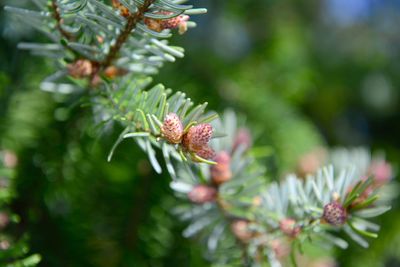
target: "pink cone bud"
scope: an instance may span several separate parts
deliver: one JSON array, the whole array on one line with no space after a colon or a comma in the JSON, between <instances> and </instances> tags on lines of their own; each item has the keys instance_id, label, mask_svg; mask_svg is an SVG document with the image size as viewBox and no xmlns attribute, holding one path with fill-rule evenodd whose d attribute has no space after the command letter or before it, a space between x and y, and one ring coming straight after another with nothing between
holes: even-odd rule
<instances>
[{"instance_id":1,"label":"pink cone bud","mask_svg":"<svg viewBox=\"0 0 400 267\"><path fill-rule=\"evenodd\" d=\"M223 151L218 153L214 159L214 161L218 164L211 166L211 175L212 179L215 184L219 185L230 180L232 176L232 173L230 167L231 158L229 154L227 152Z\"/></svg>"},{"instance_id":2,"label":"pink cone bud","mask_svg":"<svg viewBox=\"0 0 400 267\"><path fill-rule=\"evenodd\" d=\"M323 219L330 224L335 226L339 226L343 225L346 221L347 217L347 213L343 206L339 203L337 202L333 202L326 204L324 207L323 215Z\"/></svg>"},{"instance_id":3,"label":"pink cone bud","mask_svg":"<svg viewBox=\"0 0 400 267\"><path fill-rule=\"evenodd\" d=\"M246 243L252 238L253 234L249 228L249 222L245 220L236 220L231 223L231 230L236 237L241 241L245 243Z\"/></svg>"},{"instance_id":4,"label":"pink cone bud","mask_svg":"<svg viewBox=\"0 0 400 267\"><path fill-rule=\"evenodd\" d=\"M301 230L300 226L296 226L296 222L295 220L290 218L288 218L281 220L279 223L280 230L285 234L291 237L295 238L299 234Z\"/></svg>"},{"instance_id":5,"label":"pink cone bud","mask_svg":"<svg viewBox=\"0 0 400 267\"><path fill-rule=\"evenodd\" d=\"M242 129L239 129L235 137L233 146L233 150L236 150L239 146L243 145L245 149L249 149L250 148L252 144L252 140L251 135L249 130L245 128L240 128Z\"/></svg>"},{"instance_id":6,"label":"pink cone bud","mask_svg":"<svg viewBox=\"0 0 400 267\"><path fill-rule=\"evenodd\" d=\"M189 200L195 203L200 204L211 202L215 201L215 200L217 196L217 191L214 187L203 185L196 185L188 194L188 196Z\"/></svg>"},{"instance_id":7,"label":"pink cone bud","mask_svg":"<svg viewBox=\"0 0 400 267\"><path fill-rule=\"evenodd\" d=\"M326 153L324 149L322 148L317 148L306 154L302 155L298 161L296 170L297 174L301 177L305 177L309 174L313 174L322 166L324 162L326 157Z\"/></svg>"},{"instance_id":8,"label":"pink cone bud","mask_svg":"<svg viewBox=\"0 0 400 267\"><path fill-rule=\"evenodd\" d=\"M205 124L201 124L194 126L192 126L189 130L184 136L183 140L183 144L188 151L192 152L196 152L202 149L207 145L211 138L213 133L213 129L211 125L206 123Z\"/></svg>"},{"instance_id":9,"label":"pink cone bud","mask_svg":"<svg viewBox=\"0 0 400 267\"><path fill-rule=\"evenodd\" d=\"M371 164L370 169L369 167L369 172L373 177L374 178L377 185L382 185L388 182L393 177L393 173L392 168L390 164L383 160L374 160Z\"/></svg>"},{"instance_id":10,"label":"pink cone bud","mask_svg":"<svg viewBox=\"0 0 400 267\"><path fill-rule=\"evenodd\" d=\"M70 75L75 78L81 78L90 76L93 72L93 66L91 61L84 59L80 59L73 63L68 65L67 67L69 74Z\"/></svg>"},{"instance_id":11,"label":"pink cone bud","mask_svg":"<svg viewBox=\"0 0 400 267\"><path fill-rule=\"evenodd\" d=\"M162 20L162 27L165 29L171 29L178 28L182 23L187 24L185 23L189 20L189 16L187 15L179 15L179 16L172 18L164 20Z\"/></svg>"},{"instance_id":12,"label":"pink cone bud","mask_svg":"<svg viewBox=\"0 0 400 267\"><path fill-rule=\"evenodd\" d=\"M167 141L171 143L176 144L180 143L182 141L183 131L184 129L182 123L177 114L173 113L168 113L170 114L167 114L164 120L163 124L161 128L161 132L163 136Z\"/></svg>"},{"instance_id":13,"label":"pink cone bud","mask_svg":"<svg viewBox=\"0 0 400 267\"><path fill-rule=\"evenodd\" d=\"M154 31L159 32L160 32L165 29L173 29L177 28L179 29L179 33L182 34L187 30L187 21L189 20L189 16L187 15L180 15L175 17L167 19L157 19L145 18L144 21L148 28ZM172 12L166 11L161 11L156 13L158 14L172 15Z\"/></svg>"}]
</instances>

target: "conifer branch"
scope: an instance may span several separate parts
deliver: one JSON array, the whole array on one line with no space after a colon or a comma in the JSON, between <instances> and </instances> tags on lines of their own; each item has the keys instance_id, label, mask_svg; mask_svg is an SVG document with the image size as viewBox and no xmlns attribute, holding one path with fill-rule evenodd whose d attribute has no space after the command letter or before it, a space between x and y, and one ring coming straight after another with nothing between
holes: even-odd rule
<instances>
[{"instance_id":1,"label":"conifer branch","mask_svg":"<svg viewBox=\"0 0 400 267\"><path fill-rule=\"evenodd\" d=\"M134 13L129 15L127 19L125 27L118 37L117 38L116 42L111 48L105 59L101 64L101 67L104 68L108 67L116 57L117 56L119 51L128 38L131 33L135 28L138 22L142 20L144 17L144 13L148 11L149 8L155 0L145 0L143 4L136 9L138 10Z\"/></svg>"},{"instance_id":2,"label":"conifer branch","mask_svg":"<svg viewBox=\"0 0 400 267\"><path fill-rule=\"evenodd\" d=\"M65 67L64 56L67 49L74 52L71 64L62 72L78 80L83 78L98 82L98 89L90 97L96 121L102 123L112 121L125 127L109 153L109 161L117 147L125 138L132 138L147 155L155 171L159 173L163 170L155 155L157 149L162 151L167 169L173 179L171 187L188 201L176 214L190 222L184 233L187 238L201 233L211 254L216 255L212 260L226 264L238 261L246 266L255 266L266 258L275 266L280 266L274 242L284 239L292 246L292 259L295 263L295 248L308 238L327 239L334 245L344 248L348 246L346 241L329 233L335 230L343 230L351 238L365 248L369 244L362 237L376 237L379 227L366 219L380 215L391 208L386 203L380 202L375 194L390 182L391 177L364 179L365 176L379 177L373 171L373 161L359 161L359 154L344 153L337 157L333 155L314 169L304 171L299 175L287 175L283 181L273 182L251 148L252 143L249 131L241 132L235 113L230 111L226 112L223 120L215 121L216 113L205 113L207 102L193 107L192 101L182 92L174 93L160 84L147 89L151 80L149 76L158 70L165 61L174 62L176 57L183 57L183 49L167 45L169 41L161 39L170 36L170 29L178 29L183 33L188 26L188 14L199 14L205 11L178 4L182 1L156 0L145 0L138 7L123 0L120 8L112 8L103 1L74 1L74 5L64 5L63 1L51 0L52 13L14 8L8 8L20 16L29 14L34 22L40 18L55 19L57 29L61 36L52 34L53 21L43 30L55 43L26 45L34 50L42 50L54 57L54 50L60 53L59 59ZM61 14L73 13L71 27L64 27ZM214 130L227 134L225 138L212 139ZM218 253L224 250L237 249L240 253ZM120 66L126 69L124 77L118 77ZM346 166L339 165L335 158L345 162ZM83 29L81 38L73 34ZM240 255L239 259L230 257L234 254ZM349 162L354 163L352 169L347 166ZM134 29L136 34L129 39Z\"/></svg>"}]
</instances>

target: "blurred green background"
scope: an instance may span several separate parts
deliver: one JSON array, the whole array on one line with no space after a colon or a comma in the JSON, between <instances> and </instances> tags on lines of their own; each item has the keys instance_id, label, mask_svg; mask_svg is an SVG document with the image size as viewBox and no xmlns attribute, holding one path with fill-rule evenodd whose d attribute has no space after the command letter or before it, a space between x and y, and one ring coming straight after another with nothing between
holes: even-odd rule
<instances>
[{"instance_id":1,"label":"blurred green background","mask_svg":"<svg viewBox=\"0 0 400 267\"><path fill-rule=\"evenodd\" d=\"M248 0L237 1L199 0L194 4L208 8L209 14L193 18L200 25L183 36L177 36L173 42L186 48L186 57L173 64L166 65L154 79L174 89L186 92L195 102L208 101L211 108L220 111L227 107L232 107L245 116L258 145L271 145L276 153L265 161L271 172L277 175L292 170L300 156L320 144L332 146L365 146L384 151L396 169L400 161L400 0ZM39 90L39 82L53 72L53 62L15 49L19 41L46 41L43 36L8 16L0 10L0 147L15 150L19 158L17 184L18 195L11 207L21 218L20 225L10 230L16 233L28 232L31 251L42 255L43 259L39 266L103 267L118 266L140 267L145 266L209 266L195 240L186 240L180 234L185 225L177 221L169 212L177 201L168 187L169 179L167 175L155 175L144 154L130 140L122 144L111 163L106 163L106 156L120 130L99 134L89 107L82 107L80 99L52 95ZM346 251L334 251L339 266L400 266L400 206L394 202L394 209L379 219L382 227L379 239L371 241L371 248L365 251L354 244Z\"/></svg>"}]
</instances>

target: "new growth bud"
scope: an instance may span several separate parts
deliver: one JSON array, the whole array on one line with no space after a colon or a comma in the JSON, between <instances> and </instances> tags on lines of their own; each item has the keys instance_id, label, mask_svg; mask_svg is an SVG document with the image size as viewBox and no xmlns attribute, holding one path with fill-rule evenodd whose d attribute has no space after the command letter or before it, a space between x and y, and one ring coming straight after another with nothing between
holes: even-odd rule
<instances>
[{"instance_id":1,"label":"new growth bud","mask_svg":"<svg viewBox=\"0 0 400 267\"><path fill-rule=\"evenodd\" d=\"M296 226L296 222L295 220L290 218L285 218L287 219L284 219L279 222L279 226L281 231L288 236L293 237L293 238L297 237L301 230L301 228L300 226Z\"/></svg>"},{"instance_id":2,"label":"new growth bud","mask_svg":"<svg viewBox=\"0 0 400 267\"><path fill-rule=\"evenodd\" d=\"M205 146L207 145L211 138L212 137L213 129L211 125L206 123L207 124L201 124L191 127L187 133L185 135L183 139L184 146L190 151L195 152L200 150Z\"/></svg>"},{"instance_id":3,"label":"new growth bud","mask_svg":"<svg viewBox=\"0 0 400 267\"><path fill-rule=\"evenodd\" d=\"M130 12L128 8L127 8L123 5L121 4L119 0L112 0L112 5L114 8L119 10L121 15L124 17L126 17L130 16Z\"/></svg>"},{"instance_id":4,"label":"new growth bud","mask_svg":"<svg viewBox=\"0 0 400 267\"><path fill-rule=\"evenodd\" d=\"M162 126L161 129L162 136L170 143L176 144L181 143L184 129L181 121L177 114L173 113L168 113L165 118Z\"/></svg>"},{"instance_id":5,"label":"new growth bud","mask_svg":"<svg viewBox=\"0 0 400 267\"><path fill-rule=\"evenodd\" d=\"M236 220L231 223L231 230L236 237L241 241L245 243L247 243L253 236L253 234L249 228L249 222L245 220Z\"/></svg>"},{"instance_id":6,"label":"new growth bud","mask_svg":"<svg viewBox=\"0 0 400 267\"><path fill-rule=\"evenodd\" d=\"M207 124L201 124L191 127L188 131L183 137L182 143L184 147L187 151L192 152L199 156L205 159L210 159L214 157L215 153L208 145L213 133L213 129L211 125L206 123Z\"/></svg>"},{"instance_id":7,"label":"new growth bud","mask_svg":"<svg viewBox=\"0 0 400 267\"><path fill-rule=\"evenodd\" d=\"M343 225L346 221L347 217L347 213L345 209L340 203L336 202L332 202L327 204L324 206L323 216L322 216L324 220L330 224L335 226L339 226Z\"/></svg>"},{"instance_id":8,"label":"new growth bud","mask_svg":"<svg viewBox=\"0 0 400 267\"><path fill-rule=\"evenodd\" d=\"M189 16L185 15L180 15L175 17L167 19L156 19L146 18L145 17L144 22L150 30L157 31L155 32L160 32L165 29L173 29L178 28L179 33L182 34L186 32L187 30L187 21L189 20ZM162 12L157 12L157 14L170 15L174 14L173 13L168 11L160 11Z\"/></svg>"},{"instance_id":9,"label":"new growth bud","mask_svg":"<svg viewBox=\"0 0 400 267\"><path fill-rule=\"evenodd\" d=\"M217 190L213 187L205 185L196 185L188 194L188 196L189 200L195 203L200 204L211 202L215 201L215 200L217 196Z\"/></svg>"},{"instance_id":10,"label":"new growth bud","mask_svg":"<svg viewBox=\"0 0 400 267\"><path fill-rule=\"evenodd\" d=\"M90 76L93 72L93 65L91 61L84 59L80 59L69 65L67 67L69 75L75 78L82 78Z\"/></svg>"},{"instance_id":11,"label":"new growth bud","mask_svg":"<svg viewBox=\"0 0 400 267\"><path fill-rule=\"evenodd\" d=\"M232 176L232 173L230 167L231 159L230 155L227 152L223 151L218 153L214 159L214 161L218 164L211 166L211 175L213 182L217 185L219 185L226 182L230 180Z\"/></svg>"}]
</instances>

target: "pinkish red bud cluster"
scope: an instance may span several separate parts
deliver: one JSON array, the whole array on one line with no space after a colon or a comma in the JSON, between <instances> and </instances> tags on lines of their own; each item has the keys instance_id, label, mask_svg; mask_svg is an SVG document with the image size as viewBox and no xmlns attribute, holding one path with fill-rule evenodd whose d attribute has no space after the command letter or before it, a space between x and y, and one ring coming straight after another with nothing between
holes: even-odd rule
<instances>
[{"instance_id":1,"label":"pinkish red bud cluster","mask_svg":"<svg viewBox=\"0 0 400 267\"><path fill-rule=\"evenodd\" d=\"M211 177L214 184L219 185L228 181L232 178L231 165L230 167L231 162L231 158L229 154L224 151L222 151L218 153L214 159L214 161L218 164L211 166Z\"/></svg>"},{"instance_id":2,"label":"pinkish red bud cluster","mask_svg":"<svg viewBox=\"0 0 400 267\"><path fill-rule=\"evenodd\" d=\"M217 192L216 188L210 186L204 185L197 185L193 187L193 188L188 194L188 196L189 200L193 202L198 204L202 204L215 201L215 200L217 196Z\"/></svg>"},{"instance_id":3,"label":"pinkish red bud cluster","mask_svg":"<svg viewBox=\"0 0 400 267\"><path fill-rule=\"evenodd\" d=\"M190 152L194 153L198 156L205 159L211 159L215 156L215 152L207 145L211 139L213 133L213 129L211 125L207 123L203 123L205 124L201 124L194 126L190 127L187 133L183 135L182 143L185 149Z\"/></svg>"},{"instance_id":4,"label":"pinkish red bud cluster","mask_svg":"<svg viewBox=\"0 0 400 267\"><path fill-rule=\"evenodd\" d=\"M183 135L184 130L183 125L180 119L177 114L173 113L168 113L170 114L167 114L164 120L163 124L161 128L161 132L164 138L169 142L175 144L181 143Z\"/></svg>"},{"instance_id":5,"label":"pinkish red bud cluster","mask_svg":"<svg viewBox=\"0 0 400 267\"><path fill-rule=\"evenodd\" d=\"M185 15L180 15L175 17L167 19L158 19L146 18L145 17L144 22L150 30L157 31L155 32L160 32L165 29L173 29L178 28L180 34L186 33L187 29L187 21L189 20L189 16ZM173 13L174 12L165 11L160 11L155 14L172 15Z\"/></svg>"},{"instance_id":6,"label":"pinkish red bud cluster","mask_svg":"<svg viewBox=\"0 0 400 267\"><path fill-rule=\"evenodd\" d=\"M212 136L213 130L212 126L209 124L200 124L190 128L183 138L183 142L186 148L190 151L197 151L208 144Z\"/></svg>"},{"instance_id":7,"label":"pinkish red bud cluster","mask_svg":"<svg viewBox=\"0 0 400 267\"><path fill-rule=\"evenodd\" d=\"M178 115L174 113L170 113L166 115L166 116L161 127L161 131L162 137L170 143L175 144L182 144L185 151L196 154L198 156L204 159L212 159L215 155L214 150L208 146L208 142L209 142L211 138L213 133L213 129L211 125L206 123L190 127L188 131L184 134L184 127Z\"/></svg>"},{"instance_id":8,"label":"pinkish red bud cluster","mask_svg":"<svg viewBox=\"0 0 400 267\"><path fill-rule=\"evenodd\" d=\"M299 235L301 231L301 227L297 225L295 220L290 218L288 218L281 220L279 223L279 227L282 232L288 236L294 238L298 236L298 233Z\"/></svg>"},{"instance_id":9,"label":"pinkish red bud cluster","mask_svg":"<svg viewBox=\"0 0 400 267\"><path fill-rule=\"evenodd\" d=\"M345 209L340 203L336 202L332 202L327 204L324 206L323 216L322 216L325 221L332 225L336 226L340 226L344 224L346 222L347 218L347 213Z\"/></svg>"}]
</instances>

